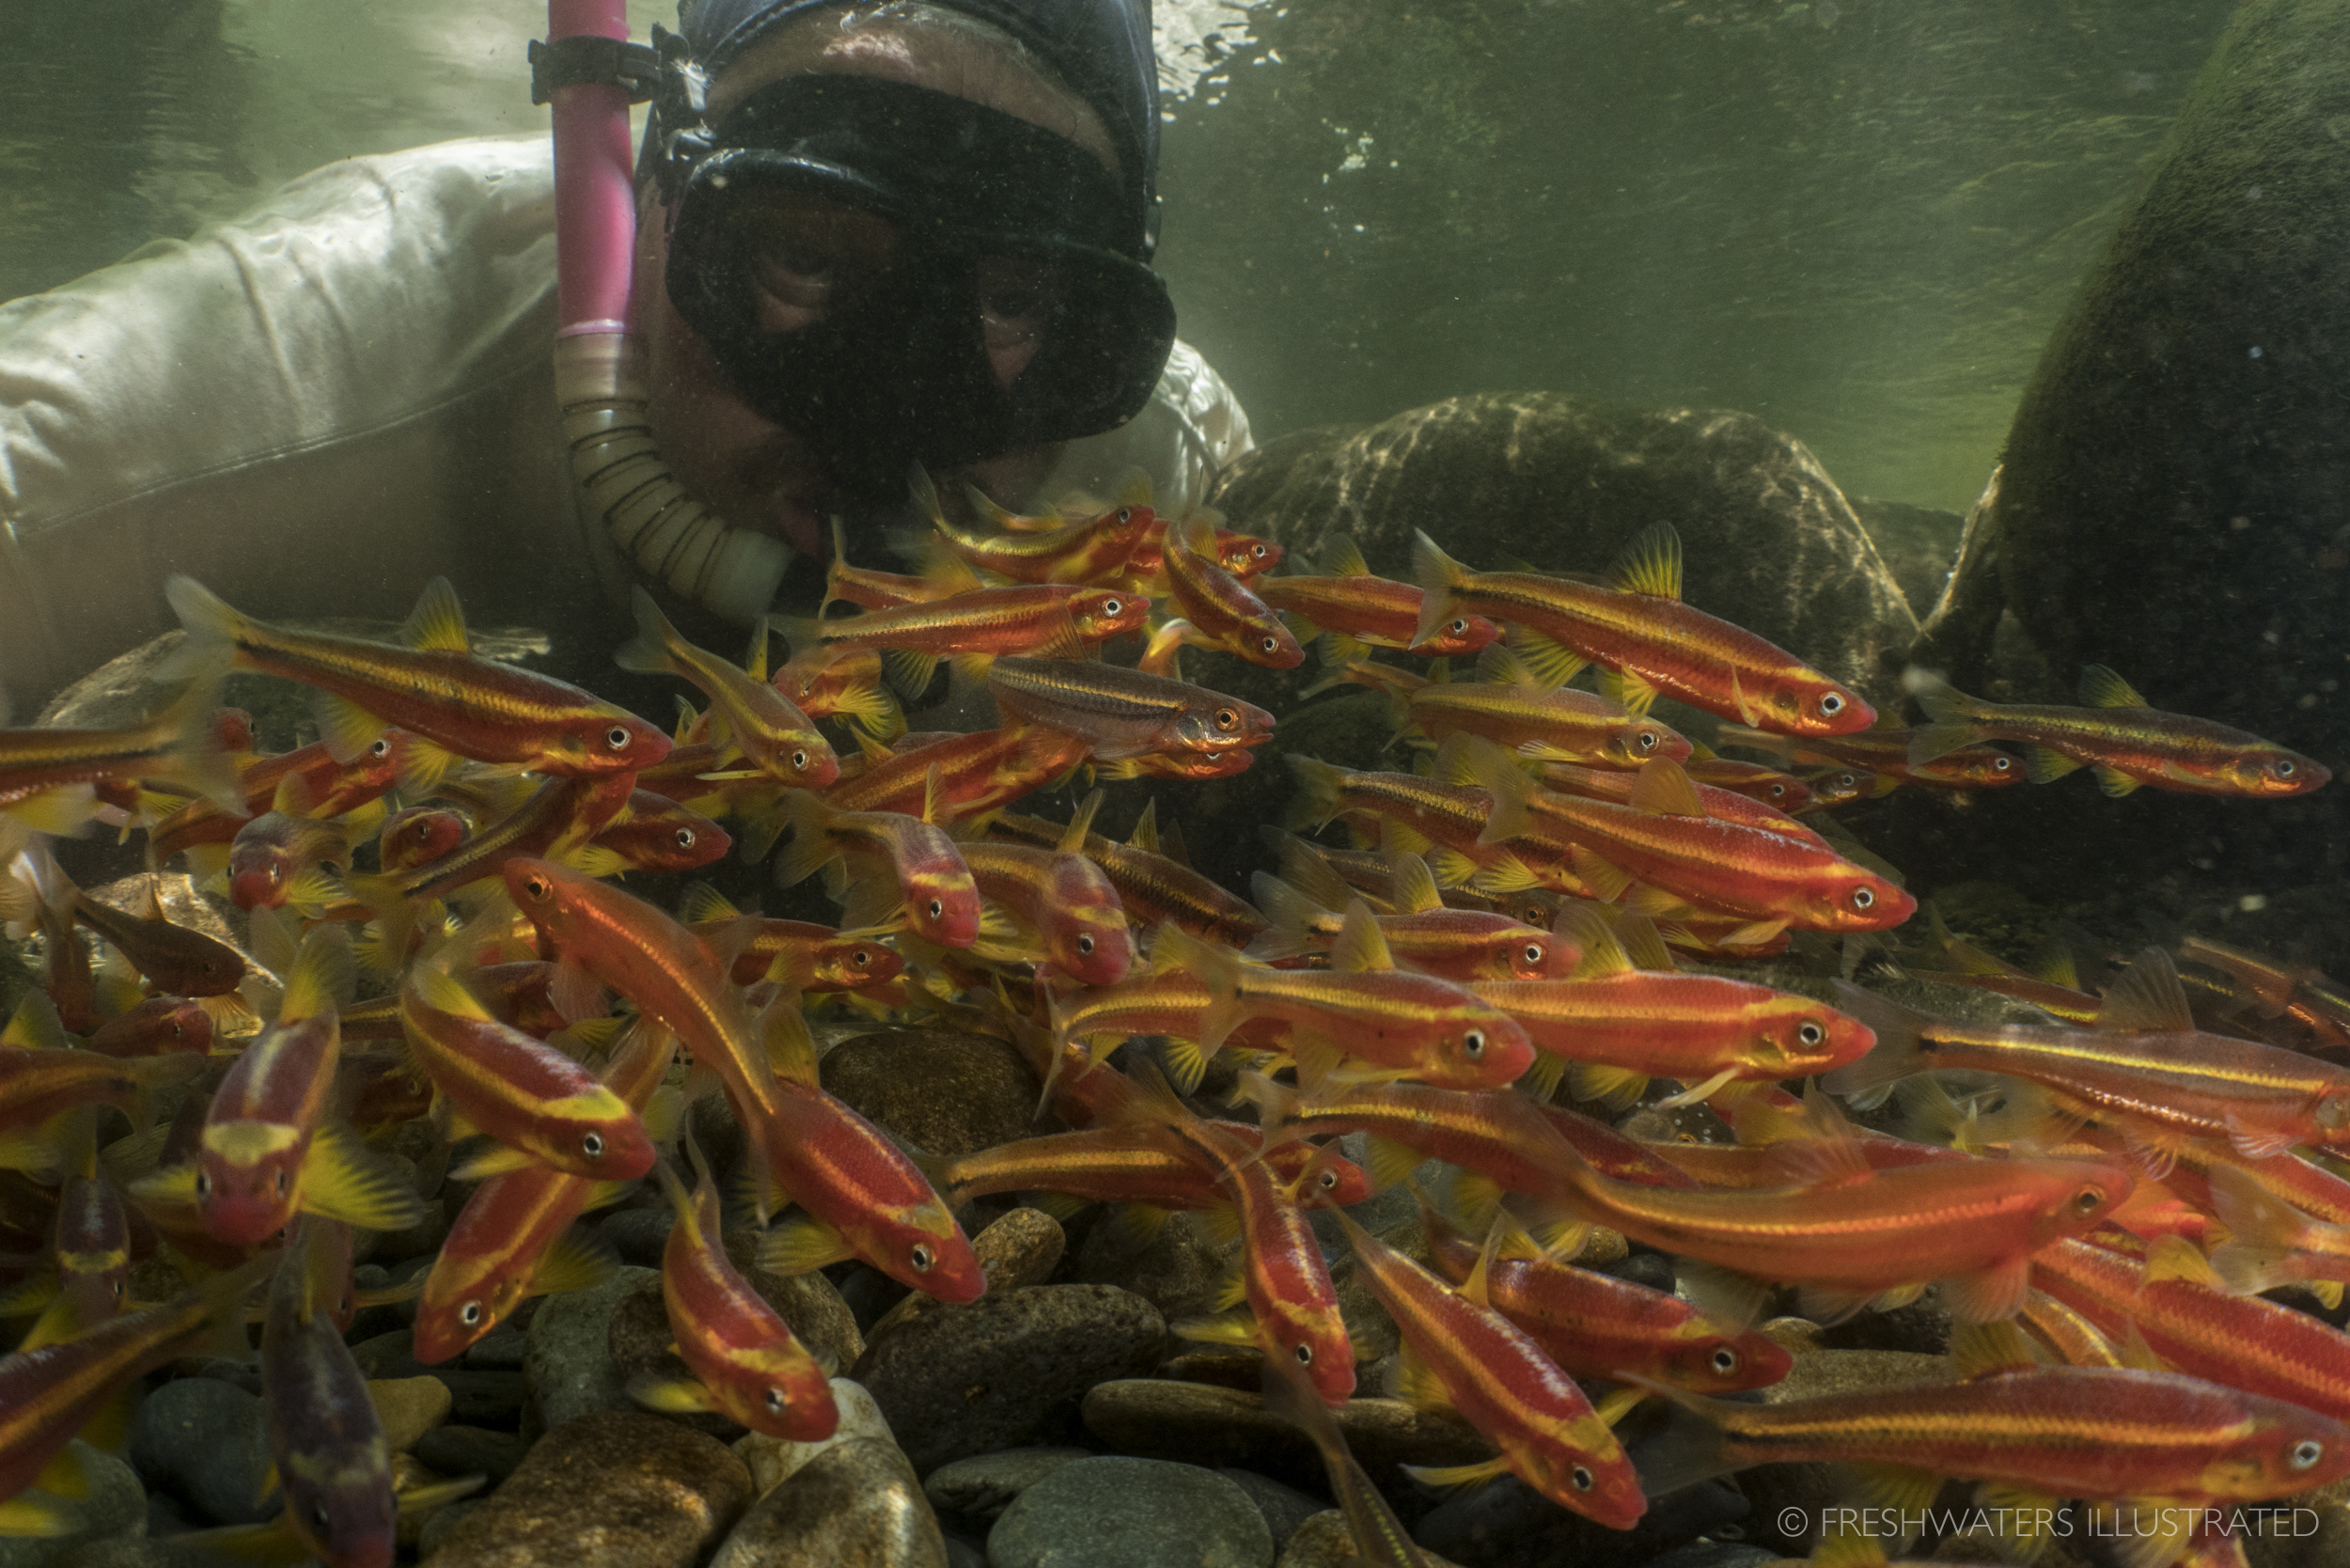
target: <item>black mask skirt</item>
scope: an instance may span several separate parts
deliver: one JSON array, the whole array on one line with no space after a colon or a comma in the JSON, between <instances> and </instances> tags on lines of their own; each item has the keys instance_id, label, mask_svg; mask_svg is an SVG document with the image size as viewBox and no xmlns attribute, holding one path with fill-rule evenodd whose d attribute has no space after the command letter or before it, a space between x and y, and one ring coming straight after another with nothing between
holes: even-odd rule
<instances>
[{"instance_id":1,"label":"black mask skirt","mask_svg":"<svg viewBox=\"0 0 2350 1568\"><path fill-rule=\"evenodd\" d=\"M912 464L946 469L1028 445L1092 435L1123 425L1148 403L1174 338L1174 311L1163 282L1142 260L1148 242L1109 172L1075 143L1004 113L944 93L869 77L807 73L764 86L727 116L673 196L666 289L680 315L706 339L733 387L755 410L811 442L853 506L901 498ZM1024 364L1006 384L989 350Z\"/></svg>"}]
</instances>

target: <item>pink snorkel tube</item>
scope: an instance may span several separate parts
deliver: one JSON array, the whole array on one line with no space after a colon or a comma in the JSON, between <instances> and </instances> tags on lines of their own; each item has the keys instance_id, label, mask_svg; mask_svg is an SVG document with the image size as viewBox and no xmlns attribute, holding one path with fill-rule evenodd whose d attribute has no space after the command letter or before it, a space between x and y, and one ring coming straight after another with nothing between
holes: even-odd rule
<instances>
[{"instance_id":1,"label":"pink snorkel tube","mask_svg":"<svg viewBox=\"0 0 2350 1568\"><path fill-rule=\"evenodd\" d=\"M733 527L686 494L661 457L650 431L642 352L627 333L635 212L628 93L616 85L574 84L553 88L559 324L554 347L556 393L572 473L589 518L601 518L622 551L645 575L735 623L748 625L770 608L791 557L789 547L767 535ZM625 0L549 0L549 42L583 34L627 40Z\"/></svg>"}]
</instances>

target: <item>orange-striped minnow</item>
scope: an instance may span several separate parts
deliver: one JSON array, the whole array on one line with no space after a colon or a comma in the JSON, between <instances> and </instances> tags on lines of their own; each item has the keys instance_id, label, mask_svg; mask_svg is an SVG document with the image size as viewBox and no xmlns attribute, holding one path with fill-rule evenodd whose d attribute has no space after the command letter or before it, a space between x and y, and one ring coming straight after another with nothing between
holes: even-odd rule
<instances>
[{"instance_id":1,"label":"orange-striped minnow","mask_svg":"<svg viewBox=\"0 0 2350 1568\"><path fill-rule=\"evenodd\" d=\"M321 741L340 762L357 760L394 724L411 733L403 754L404 777L428 783L458 758L560 775L634 772L662 760L672 743L658 728L572 685L473 654L457 598L446 578L432 579L402 631L402 646L274 627L240 614L190 577L173 576L164 593L189 634L188 651L196 661L217 660L311 685Z\"/></svg>"},{"instance_id":2,"label":"orange-striped minnow","mask_svg":"<svg viewBox=\"0 0 2350 1568\"><path fill-rule=\"evenodd\" d=\"M1324 659L1333 666L1353 663L1368 648L1412 648L1424 598L1420 588L1373 575L1351 536L1339 536L1324 543L1317 564L1323 575L1265 576L1253 584L1256 594L1268 606L1309 624L1316 635L1325 637ZM1500 629L1483 616L1461 615L1440 627L1416 652L1434 657L1465 655L1496 643Z\"/></svg>"},{"instance_id":3,"label":"orange-striped minnow","mask_svg":"<svg viewBox=\"0 0 2350 1568\"><path fill-rule=\"evenodd\" d=\"M1657 719L1634 715L1610 699L1541 680L1509 649L1496 643L1480 653L1474 681L1430 682L1413 687L1404 696L1404 715L1412 726L1437 742L1456 733L1476 734L1510 748L1543 747L1527 755L1619 769L1636 768L1654 756L1682 760L1691 755L1691 743Z\"/></svg>"},{"instance_id":4,"label":"orange-striped minnow","mask_svg":"<svg viewBox=\"0 0 2350 1568\"><path fill-rule=\"evenodd\" d=\"M1527 1333L1490 1305L1485 1260L1471 1272L1459 1294L1402 1252L1372 1235L1341 1212L1339 1217L1353 1250L1360 1281L1395 1320L1410 1354L1398 1372L1402 1394L1413 1403L1450 1406L1501 1450L1493 1461L1440 1469L1413 1467L1406 1473L1438 1485L1479 1482L1511 1472L1550 1501L1614 1529L1629 1529L1646 1511L1647 1499L1630 1460L1581 1389Z\"/></svg>"},{"instance_id":5,"label":"orange-striped minnow","mask_svg":"<svg viewBox=\"0 0 2350 1568\"><path fill-rule=\"evenodd\" d=\"M447 1134L458 1140L473 1132L486 1133L505 1147L497 1154L469 1162L459 1174L471 1181L534 1162L598 1180L631 1181L651 1169L656 1152L636 1112L566 1053L494 1018L459 978L429 958L411 966L400 997L409 1048L451 1109Z\"/></svg>"},{"instance_id":6,"label":"orange-striped minnow","mask_svg":"<svg viewBox=\"0 0 2350 1568\"><path fill-rule=\"evenodd\" d=\"M1735 725L1721 726L1715 744L1758 750L1788 761L1816 764L1843 764L1906 784L1950 790L1997 789L2025 781L2025 768L2012 756L1989 745L1969 745L1920 763L1911 761L1912 730L1880 724L1869 729L1842 735L1792 737Z\"/></svg>"},{"instance_id":7,"label":"orange-striped minnow","mask_svg":"<svg viewBox=\"0 0 2350 1568\"><path fill-rule=\"evenodd\" d=\"M43 832L77 833L97 810L96 786L137 781L182 786L222 811L241 813L247 798L230 757L221 745L214 719L214 682L200 679L143 723L118 731L39 727L0 730L0 810Z\"/></svg>"},{"instance_id":8,"label":"orange-striped minnow","mask_svg":"<svg viewBox=\"0 0 2350 1568\"><path fill-rule=\"evenodd\" d=\"M1611 672L1607 684L1628 711L1640 714L1657 695L1672 697L1711 713L1778 732L1836 735L1866 729L1875 721L1874 711L1857 695L1761 636L1688 606L1682 600L1682 547L1671 525L1659 523L1627 545L1602 585L1529 572L1473 572L1445 554L1423 531L1415 534L1412 565L1425 595L1418 635L1425 636L1463 611L1481 613L1534 635L1513 635L1512 645L1543 677L1561 684L1588 662Z\"/></svg>"},{"instance_id":9,"label":"orange-striped minnow","mask_svg":"<svg viewBox=\"0 0 2350 1568\"><path fill-rule=\"evenodd\" d=\"M1230 652L1253 664L1273 668L1293 668L1306 657L1295 636L1265 603L1216 561L1213 528L1204 518L1195 517L1168 529L1164 553L1165 568L1179 611L1198 633L1201 644Z\"/></svg>"},{"instance_id":10,"label":"orange-striped minnow","mask_svg":"<svg viewBox=\"0 0 2350 1568\"><path fill-rule=\"evenodd\" d=\"M2106 666L2092 665L2082 670L2079 707L1992 704L1958 692L1940 677L1913 667L1904 680L1931 721L1911 732L1909 757L1920 764L1982 740L2004 740L2026 746L2028 774L2033 782L2044 784L2089 765L2107 796L2126 795L2142 785L2170 792L2271 798L2301 794L2322 787L2331 776L2325 765L2261 738L2213 721L2153 710L2126 682Z\"/></svg>"},{"instance_id":11,"label":"orange-striped minnow","mask_svg":"<svg viewBox=\"0 0 2350 1568\"><path fill-rule=\"evenodd\" d=\"M1455 982L1564 978L1580 959L1580 949L1545 931L1499 913L1446 907L1423 858L1398 855L1391 886L1400 907L1372 916L1396 964ZM1339 896L1335 906L1276 875L1260 870L1252 877L1252 890L1272 926L1245 948L1243 956L1272 961L1328 949L1342 933L1345 907L1358 897L1325 868L1322 897Z\"/></svg>"},{"instance_id":12,"label":"orange-striped minnow","mask_svg":"<svg viewBox=\"0 0 2350 1568\"><path fill-rule=\"evenodd\" d=\"M928 799L920 818L897 812L842 810L812 792L799 791L786 797L785 808L792 838L776 862L778 885L791 886L837 860L848 863L855 904L849 922L861 927L880 925L891 908L902 905L909 927L924 938L948 948L968 948L980 930L980 898L972 872L955 843L938 824L937 792L941 774L934 763L927 772Z\"/></svg>"},{"instance_id":13,"label":"orange-striped minnow","mask_svg":"<svg viewBox=\"0 0 2350 1568\"><path fill-rule=\"evenodd\" d=\"M694 1375L694 1382L667 1382L648 1372L631 1382L629 1393L640 1403L667 1411L719 1411L761 1435L791 1442L819 1442L836 1432L839 1416L826 1372L770 1304L745 1281L724 1251L718 1185L696 1142L686 1143L697 1169L697 1185L690 1193L666 1161L655 1168L677 1219L665 1247L661 1292L678 1352Z\"/></svg>"},{"instance_id":14,"label":"orange-striped minnow","mask_svg":"<svg viewBox=\"0 0 2350 1568\"><path fill-rule=\"evenodd\" d=\"M913 491L916 506L929 518L942 548L972 566L1021 584L1087 584L1108 580L1123 567L1144 534L1156 521L1156 512L1147 504L1132 503L1042 532L1001 531L992 535L968 534L948 524L932 481L917 470L914 477ZM967 492L981 518L1001 528L1002 509L974 489Z\"/></svg>"},{"instance_id":15,"label":"orange-striped minnow","mask_svg":"<svg viewBox=\"0 0 2350 1568\"><path fill-rule=\"evenodd\" d=\"M987 684L999 707L1026 720L1083 737L1096 760L1115 760L1164 751L1220 752L1262 744L1275 730L1274 715L1239 699L1168 677L1105 664L1055 659L1010 658L995 661Z\"/></svg>"},{"instance_id":16,"label":"orange-striped minnow","mask_svg":"<svg viewBox=\"0 0 2350 1568\"><path fill-rule=\"evenodd\" d=\"M2288 1049L2199 1031L2166 951L2149 947L2107 993L2092 1027L1966 1025L1923 1017L1872 993L1839 983L1841 1003L1874 1028L1879 1042L1870 1056L1832 1073L1826 1087L1837 1092L1867 1092L1919 1072L1941 1069L1987 1071L2029 1080L2065 1117L2109 1121L2151 1149L2174 1151L2193 1138L2221 1138L2249 1157L2265 1157L2302 1143L2350 1143L2350 1071Z\"/></svg>"},{"instance_id":17,"label":"orange-striped minnow","mask_svg":"<svg viewBox=\"0 0 2350 1568\"><path fill-rule=\"evenodd\" d=\"M1945 1478L1991 1482L2043 1498L2145 1499L2188 1504L2259 1501L2292 1495L2350 1473L2350 1427L2311 1410L2176 1372L2038 1365L2020 1327L1965 1325L1953 1337L1953 1358L1964 1381L1863 1389L1762 1405L1719 1400L1654 1383L1647 1386L1704 1419L1644 1453L1644 1475L1658 1493L1759 1463L1825 1461L1872 1466L1874 1496L1909 1513L1923 1511ZM2174 1537L2161 1553L2152 1533L2134 1560L2157 1563L2174 1555L2195 1515L2187 1509L2172 1509Z\"/></svg>"},{"instance_id":18,"label":"orange-striped minnow","mask_svg":"<svg viewBox=\"0 0 2350 1568\"><path fill-rule=\"evenodd\" d=\"M1129 841L1121 844L1094 832L1087 834L1081 853L1103 870L1118 892L1131 928L1145 932L1169 922L1213 945L1242 948L1267 928L1261 913L1181 860L1148 847L1156 840L1155 811L1148 807ZM1043 847L1058 846L1065 831L1063 825L1019 814L1003 813L990 824L990 836Z\"/></svg>"},{"instance_id":19,"label":"orange-striped minnow","mask_svg":"<svg viewBox=\"0 0 2350 1568\"><path fill-rule=\"evenodd\" d=\"M639 635L617 651L614 660L625 670L676 675L693 682L709 697L710 739L724 757L735 751L760 771L795 787L821 788L838 776L838 759L807 714L769 682L765 672L767 630L763 620L755 630L748 669L687 641L663 614L650 593L638 584L633 601Z\"/></svg>"},{"instance_id":20,"label":"orange-striped minnow","mask_svg":"<svg viewBox=\"0 0 2350 1568\"><path fill-rule=\"evenodd\" d=\"M365 1378L343 1340L334 1309L350 1293L351 1240L347 1227L314 1215L300 1220L269 1292L260 1352L262 1395L270 1449L285 1505L280 1524L301 1546L329 1568L390 1568L396 1553L397 1509L390 1449Z\"/></svg>"}]
</instances>

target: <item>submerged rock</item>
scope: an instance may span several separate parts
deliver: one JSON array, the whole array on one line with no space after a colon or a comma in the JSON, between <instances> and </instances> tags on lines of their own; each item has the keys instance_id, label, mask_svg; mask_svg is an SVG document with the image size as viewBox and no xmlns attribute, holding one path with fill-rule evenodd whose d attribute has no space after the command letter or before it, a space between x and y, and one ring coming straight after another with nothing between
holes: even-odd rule
<instances>
[{"instance_id":1,"label":"submerged rock","mask_svg":"<svg viewBox=\"0 0 2350 1568\"><path fill-rule=\"evenodd\" d=\"M1225 1388L1159 1379L1131 1379L1099 1385L1084 1400L1085 1426L1101 1443L1127 1453L1181 1460L1191 1464L1246 1467L1305 1489L1324 1486L1327 1478L1319 1453L1301 1432L1265 1413L1260 1396ZM1401 1465L1441 1466L1481 1462L1494 1451L1465 1420L1418 1409L1397 1400L1358 1397L1334 1412L1355 1457L1377 1486L1392 1495L1414 1484L1400 1473Z\"/></svg>"},{"instance_id":2,"label":"submerged rock","mask_svg":"<svg viewBox=\"0 0 2350 1568\"><path fill-rule=\"evenodd\" d=\"M1888 666L1904 653L1916 621L1886 561L1833 480L1803 444L1748 414L1721 410L1625 410L1559 393L1475 394L1408 411L1367 429L1303 431L1245 455L1225 471L1208 498L1237 525L1309 553L1337 534L1353 534L1373 572L1408 582L1412 530L1427 525L1448 553L1474 570L1495 570L1514 559L1545 571L1604 572L1623 545L1653 523L1670 523L1684 537L1687 603L1755 632L1873 697L1892 694Z\"/></svg>"},{"instance_id":3,"label":"submerged rock","mask_svg":"<svg viewBox=\"0 0 2350 1568\"><path fill-rule=\"evenodd\" d=\"M941 1158L955 1157L1028 1136L1042 1086L1021 1053L1007 1042L993 1037L933 1029L887 1029L845 1040L823 1056L820 1070L822 1088L901 1140Z\"/></svg>"},{"instance_id":4,"label":"submerged rock","mask_svg":"<svg viewBox=\"0 0 2350 1568\"><path fill-rule=\"evenodd\" d=\"M259 1523L274 1515L279 1506L274 1497L264 1505L258 1500L271 1463L260 1398L216 1378L176 1379L153 1390L141 1402L132 1439L131 1458L149 1485L187 1504L201 1520L215 1525Z\"/></svg>"},{"instance_id":5,"label":"submerged rock","mask_svg":"<svg viewBox=\"0 0 2350 1568\"><path fill-rule=\"evenodd\" d=\"M854 1438L831 1447L760 1499L713 1557L710 1568L946 1568L948 1554L938 1523L903 1453L893 1443Z\"/></svg>"},{"instance_id":6,"label":"submerged rock","mask_svg":"<svg viewBox=\"0 0 2350 1568\"><path fill-rule=\"evenodd\" d=\"M844 1377L834 1377L830 1383L838 1417L838 1425L829 1437L812 1441L791 1441L751 1433L737 1440L733 1450L749 1469L759 1494L769 1492L834 1445L863 1439L895 1444L891 1428L865 1386Z\"/></svg>"},{"instance_id":7,"label":"submerged rock","mask_svg":"<svg viewBox=\"0 0 2350 1568\"><path fill-rule=\"evenodd\" d=\"M1166 1344L1165 1322L1150 1303L1127 1292L1096 1285L1049 1285L988 1294L965 1306L933 1308L873 1344L852 1375L867 1386L921 1476L954 1459L1036 1442L1073 1424L1079 1403L1097 1384L1132 1375L1154 1366Z\"/></svg>"},{"instance_id":8,"label":"submerged rock","mask_svg":"<svg viewBox=\"0 0 2350 1568\"><path fill-rule=\"evenodd\" d=\"M629 1568L688 1568L732 1522L752 1497L751 1478L743 1464L715 1440L655 1416L629 1411L598 1411L550 1430L509 1480L452 1529L429 1561L436 1568L533 1568L537 1565L596 1562Z\"/></svg>"},{"instance_id":9,"label":"submerged rock","mask_svg":"<svg viewBox=\"0 0 2350 1568\"><path fill-rule=\"evenodd\" d=\"M90 1483L86 1497L56 1499L55 1505L65 1515L61 1533L45 1536L0 1536L0 1568L45 1568L82 1547L140 1536L147 1528L147 1499L135 1471L123 1459L77 1439L70 1446Z\"/></svg>"},{"instance_id":10,"label":"submerged rock","mask_svg":"<svg viewBox=\"0 0 2350 1568\"><path fill-rule=\"evenodd\" d=\"M1282 1546L1275 1568L1350 1568L1351 1563L1364 1560L1340 1510L1331 1509L1305 1519ZM1422 1548L1430 1568L1459 1568L1450 1560Z\"/></svg>"},{"instance_id":11,"label":"submerged rock","mask_svg":"<svg viewBox=\"0 0 2350 1568\"><path fill-rule=\"evenodd\" d=\"M1024 1491L1067 1464L1094 1456L1090 1450L1070 1447L1035 1447L1008 1450L952 1462L932 1472L923 1484L925 1495L938 1511L976 1522L992 1523Z\"/></svg>"},{"instance_id":12,"label":"submerged rock","mask_svg":"<svg viewBox=\"0 0 2350 1568\"><path fill-rule=\"evenodd\" d=\"M1948 599L1930 621L1917 655L1966 690L1997 699L2071 702L2082 664L2110 666L2158 709L2212 717L2335 764L2350 741L2350 695L2342 682L2350 638L2350 538L2341 504L2350 431L2339 416L2339 389L2350 373L2350 214L2340 199L2343 135L2350 131L2350 15L2329 0L2249 0L2238 8L2106 251L2048 342L2016 411L2001 470L1970 520ZM2149 792L2109 802L2085 778L2013 792L1971 829L1995 844L2036 843L2028 873L2044 889L2108 882L2117 865L2168 873L2199 859L2229 887L2281 888L2311 884L2311 845L2328 844L2338 871L2350 802L2342 783L2305 799L2258 805ZM2000 641L2017 632L2050 666L2046 689L2001 689ZM2350 930L2313 933L2328 968L2350 950Z\"/></svg>"},{"instance_id":13,"label":"submerged rock","mask_svg":"<svg viewBox=\"0 0 2350 1568\"><path fill-rule=\"evenodd\" d=\"M1067 1239L1058 1221L1039 1209L1022 1207L1011 1209L971 1237L973 1251L987 1280L989 1294L1012 1291L1046 1282L1063 1256ZM870 1337L876 1340L924 1312L942 1306L934 1297L912 1292L874 1323Z\"/></svg>"},{"instance_id":14,"label":"submerged rock","mask_svg":"<svg viewBox=\"0 0 2350 1568\"><path fill-rule=\"evenodd\" d=\"M545 1299L528 1327L525 1374L529 1395L544 1427L551 1430L590 1411L635 1409L610 1355L611 1322L620 1304L649 1280L658 1283L658 1271L623 1265L608 1280L591 1289L555 1295Z\"/></svg>"},{"instance_id":15,"label":"submerged rock","mask_svg":"<svg viewBox=\"0 0 2350 1568\"><path fill-rule=\"evenodd\" d=\"M1266 1522L1246 1492L1223 1476L1188 1465L1117 1456L1097 1456L1064 1466L1021 1493L997 1521L987 1541L990 1568L1272 1568L1275 1548Z\"/></svg>"}]
</instances>

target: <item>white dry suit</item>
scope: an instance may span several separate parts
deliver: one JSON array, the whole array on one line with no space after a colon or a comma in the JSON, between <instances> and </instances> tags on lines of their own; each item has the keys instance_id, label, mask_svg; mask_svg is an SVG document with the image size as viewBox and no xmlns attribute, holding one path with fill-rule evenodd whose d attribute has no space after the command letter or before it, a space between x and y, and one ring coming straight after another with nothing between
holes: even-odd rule
<instances>
[{"instance_id":1,"label":"white dry suit","mask_svg":"<svg viewBox=\"0 0 2350 1568\"><path fill-rule=\"evenodd\" d=\"M0 307L0 672L21 724L48 694L175 624L161 591L170 573L188 572L238 607L263 618L403 617L429 578L447 574L478 624L605 627L630 572L603 530L582 525L559 444L550 355L556 319L552 153L547 136L471 139L335 164L294 181L243 216L184 242L160 242L69 286ZM1194 349L1178 341L1149 407L1121 430L1072 443L1037 496L1105 490L1129 467L1149 472L1164 507L1197 498L1216 468L1250 447L1246 417L1228 387Z\"/></svg>"}]
</instances>

